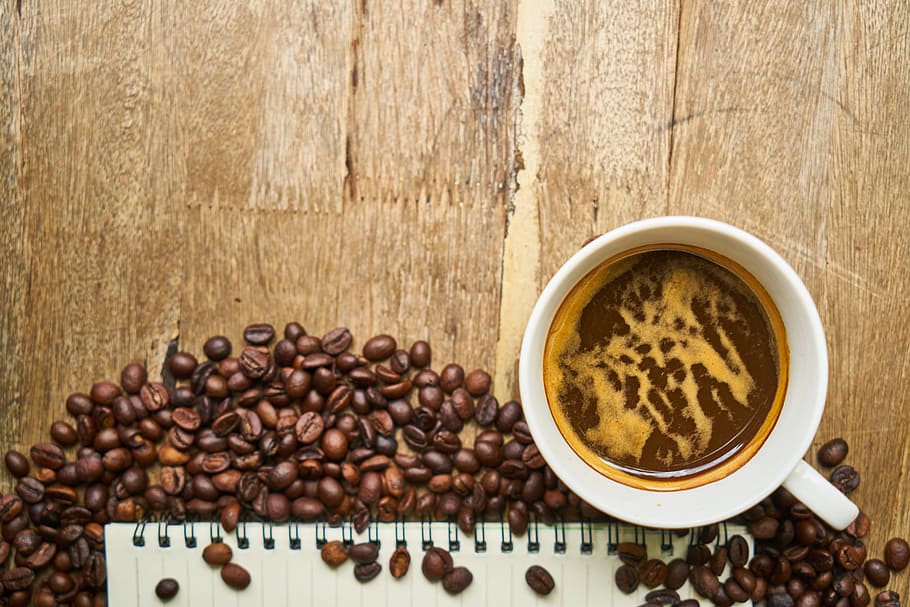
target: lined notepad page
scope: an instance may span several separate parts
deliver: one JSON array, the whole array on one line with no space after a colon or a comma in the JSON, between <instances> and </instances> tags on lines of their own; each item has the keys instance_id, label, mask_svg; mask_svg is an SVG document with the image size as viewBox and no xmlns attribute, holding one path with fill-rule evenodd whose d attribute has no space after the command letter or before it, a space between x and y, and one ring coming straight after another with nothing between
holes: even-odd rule
<instances>
[{"instance_id":1,"label":"lined notepad page","mask_svg":"<svg viewBox=\"0 0 910 607\"><path fill-rule=\"evenodd\" d=\"M167 606L221 607L259 606L312 606L428 607L456 605L487 605L501 607L530 605L620 607L635 607L644 603L645 586L629 596L617 591L613 571L623 563L608 551L609 541L645 541L649 556L668 561L678 556L684 558L690 538L677 538L672 534L620 526L586 526L584 538L581 525L566 523L564 536L558 527L538 526L539 552L529 552L528 535L514 537L511 552L502 552L502 530L499 524L485 524L486 551L475 551L474 537L458 533L459 550L451 552L456 566L466 566L474 574L473 583L459 596L448 595L439 583L430 583L421 573L422 540L431 538L434 545L447 549L454 526L414 522L399 525L399 535L404 535L412 559L409 573L396 580L388 572L388 561L396 546L396 525L376 524L370 530L380 541L381 574L366 584L355 580L350 560L334 570L322 562L316 543L318 530L316 524L282 525L246 524L247 549L238 549L236 533L227 534L215 527L234 551L233 561L249 570L252 580L248 588L238 592L224 585L218 569L203 562L202 550L210 541L210 525L202 522L189 526L148 523L144 531L144 546L133 546L136 524L110 524L105 527L109 604L116 607L163 605L153 591L160 579L172 576L180 583L180 592ZM537 596L525 583L525 570L536 563L550 571L556 582L555 590L546 597ZM328 540L340 539L351 530L322 527ZM751 538L740 528L730 526L727 535L742 534L753 548ZM186 548L185 533L196 536L197 547ZM678 591L683 599L695 596L688 584ZM170 547L159 547L159 532L170 537ZM291 549L290 539L299 532L300 549ZM264 538L274 537L274 549L264 549ZM368 541L368 532L352 536L355 542ZM581 543L589 538L593 550L586 554ZM672 540L672 551L662 550L662 541ZM557 542L564 541L564 553L557 550Z\"/></svg>"}]
</instances>

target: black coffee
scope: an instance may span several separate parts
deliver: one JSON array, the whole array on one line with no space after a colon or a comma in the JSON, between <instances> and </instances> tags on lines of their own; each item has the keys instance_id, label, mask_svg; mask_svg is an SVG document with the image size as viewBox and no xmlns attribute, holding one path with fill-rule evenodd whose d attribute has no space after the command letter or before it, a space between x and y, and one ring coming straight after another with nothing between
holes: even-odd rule
<instances>
[{"instance_id":1,"label":"black coffee","mask_svg":"<svg viewBox=\"0 0 910 607\"><path fill-rule=\"evenodd\" d=\"M735 459L741 466L766 438L778 415L786 383L786 342L778 312L755 279L716 254L694 249L686 250L664 246L609 260L588 274L571 292L559 309L549 330L544 361L544 375L548 401L559 427L577 453L602 472L628 482L629 476L654 481L674 481L694 477Z\"/></svg>"}]
</instances>

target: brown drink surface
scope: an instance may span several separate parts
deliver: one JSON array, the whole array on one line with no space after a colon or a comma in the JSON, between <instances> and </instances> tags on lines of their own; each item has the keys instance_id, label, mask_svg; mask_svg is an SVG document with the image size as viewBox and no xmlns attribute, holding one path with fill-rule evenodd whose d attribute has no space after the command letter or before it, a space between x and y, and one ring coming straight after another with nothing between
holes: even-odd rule
<instances>
[{"instance_id":1,"label":"brown drink surface","mask_svg":"<svg viewBox=\"0 0 910 607\"><path fill-rule=\"evenodd\" d=\"M647 481L643 484L692 478L722 465L740 467L764 441L779 413L786 385L786 343L779 315L760 285L742 271L743 277L703 255L664 246L605 262L580 281L560 307L549 330L544 360L544 380L550 407L561 431L582 458L605 474L629 484L629 475ZM764 294L765 304L755 291Z\"/></svg>"}]
</instances>

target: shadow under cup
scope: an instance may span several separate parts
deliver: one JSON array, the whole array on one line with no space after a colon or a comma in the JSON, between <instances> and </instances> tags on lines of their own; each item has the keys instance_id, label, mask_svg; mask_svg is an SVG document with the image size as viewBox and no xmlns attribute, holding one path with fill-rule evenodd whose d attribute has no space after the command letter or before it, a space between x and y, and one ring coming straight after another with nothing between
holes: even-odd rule
<instances>
[{"instance_id":1,"label":"shadow under cup","mask_svg":"<svg viewBox=\"0 0 910 607\"><path fill-rule=\"evenodd\" d=\"M579 458L602 475L631 487L655 491L676 491L701 486L727 476L744 465L764 443L779 417L788 384L789 352L784 324L776 305L761 284L744 267L714 251L681 243L661 243L637 247L607 258L576 283L558 307L548 330L544 351L543 372L547 404L560 433Z\"/></svg>"}]
</instances>

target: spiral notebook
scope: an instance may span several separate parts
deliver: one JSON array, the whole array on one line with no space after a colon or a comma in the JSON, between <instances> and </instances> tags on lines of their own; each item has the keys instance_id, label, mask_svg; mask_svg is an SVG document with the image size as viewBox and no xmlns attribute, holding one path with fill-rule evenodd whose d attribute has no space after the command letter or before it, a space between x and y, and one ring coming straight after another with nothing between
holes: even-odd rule
<instances>
[{"instance_id":1,"label":"spiral notebook","mask_svg":"<svg viewBox=\"0 0 910 607\"><path fill-rule=\"evenodd\" d=\"M526 535L512 537L506 524L489 522L478 524L474 534L465 535L454 524L442 522L404 522L372 524L363 534L356 534L349 524L334 528L318 523L276 525L265 523L244 523L233 533L225 533L217 523L172 524L152 522L136 524L109 524L105 528L109 604L117 607L162 605L153 590L162 577L176 578L181 590L168 606L314 606L427 607L451 605L494 605L498 606L545 605L616 607L642 605L648 589L643 586L629 596L619 592L614 583L614 570L622 564L615 552L619 542L645 543L649 558L684 558L693 534L680 538L675 533L616 524L558 523L551 526L532 524ZM366 584L355 580L350 560L334 570L321 561L319 549L323 542L336 539L351 543L378 541L381 574ZM424 551L435 545L451 551L456 566L466 566L474 574L473 583L459 596L448 595L439 583L431 583L422 575L420 567ZM217 568L207 565L201 557L202 549L214 539L224 541L234 549L234 561L249 570L252 580L248 588L239 592L224 585ZM542 565L554 576L555 590L546 597L537 596L526 584L525 572L530 565ZM388 573L389 557L398 545L406 545L412 557L409 573L397 580ZM716 542L723 543L734 534L744 535L753 551L752 540L741 526L722 526ZM687 583L679 591L681 598L697 597Z\"/></svg>"}]
</instances>

